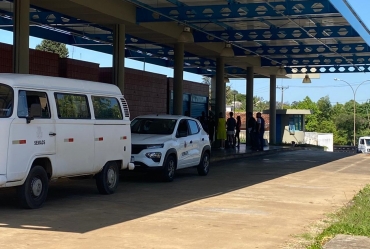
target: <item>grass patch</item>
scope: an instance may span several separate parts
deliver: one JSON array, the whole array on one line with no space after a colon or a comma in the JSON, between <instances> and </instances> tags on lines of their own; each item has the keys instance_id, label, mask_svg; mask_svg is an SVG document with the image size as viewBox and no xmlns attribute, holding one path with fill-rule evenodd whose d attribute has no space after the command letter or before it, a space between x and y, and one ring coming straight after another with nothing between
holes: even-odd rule
<instances>
[{"instance_id":1,"label":"grass patch","mask_svg":"<svg viewBox=\"0 0 370 249\"><path fill-rule=\"evenodd\" d=\"M315 237L314 241L311 245L306 248L310 249L322 249L324 244L334 237L339 234L351 235L360 236L366 236L370 237L370 185L368 185L355 196L352 201L336 213L329 216L329 220L328 225L320 234Z\"/></svg>"}]
</instances>

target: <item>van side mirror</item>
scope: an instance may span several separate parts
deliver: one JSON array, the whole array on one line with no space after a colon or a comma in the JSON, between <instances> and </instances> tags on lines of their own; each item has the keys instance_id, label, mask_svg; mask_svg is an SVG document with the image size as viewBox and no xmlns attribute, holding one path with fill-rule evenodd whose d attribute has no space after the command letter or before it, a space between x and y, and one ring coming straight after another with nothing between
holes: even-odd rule
<instances>
[{"instance_id":1,"label":"van side mirror","mask_svg":"<svg viewBox=\"0 0 370 249\"><path fill-rule=\"evenodd\" d=\"M37 103L36 104L34 103L33 105L32 103L30 108L28 117L26 117L27 123L28 125L33 119L34 121L34 117L41 117L42 113L41 105Z\"/></svg>"},{"instance_id":2,"label":"van side mirror","mask_svg":"<svg viewBox=\"0 0 370 249\"><path fill-rule=\"evenodd\" d=\"M26 120L27 124L30 124L33 119L34 121L34 117L28 116L27 115Z\"/></svg>"}]
</instances>

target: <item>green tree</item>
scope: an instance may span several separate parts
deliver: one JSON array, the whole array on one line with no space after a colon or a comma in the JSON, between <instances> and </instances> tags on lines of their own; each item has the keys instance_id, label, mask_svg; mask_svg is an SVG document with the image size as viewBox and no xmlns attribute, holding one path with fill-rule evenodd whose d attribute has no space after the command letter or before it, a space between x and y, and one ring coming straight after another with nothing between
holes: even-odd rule
<instances>
[{"instance_id":1,"label":"green tree","mask_svg":"<svg viewBox=\"0 0 370 249\"><path fill-rule=\"evenodd\" d=\"M329 96L327 96L320 98L317 102L317 107L319 111L319 113L318 118L321 120L330 120L330 119L332 115L332 106L330 101Z\"/></svg>"},{"instance_id":2,"label":"green tree","mask_svg":"<svg viewBox=\"0 0 370 249\"><path fill-rule=\"evenodd\" d=\"M319 128L320 127L318 118L320 115L320 111L315 102L313 102L307 95L303 101L295 102L291 107L291 108L296 109L307 109L312 111L312 115L307 115L305 118L305 130L309 132L318 132Z\"/></svg>"},{"instance_id":3,"label":"green tree","mask_svg":"<svg viewBox=\"0 0 370 249\"><path fill-rule=\"evenodd\" d=\"M58 54L60 58L68 58L69 56L69 52L67 47L65 44L48 40L42 40L42 42L38 45L36 46L36 50L50 52Z\"/></svg>"}]
</instances>

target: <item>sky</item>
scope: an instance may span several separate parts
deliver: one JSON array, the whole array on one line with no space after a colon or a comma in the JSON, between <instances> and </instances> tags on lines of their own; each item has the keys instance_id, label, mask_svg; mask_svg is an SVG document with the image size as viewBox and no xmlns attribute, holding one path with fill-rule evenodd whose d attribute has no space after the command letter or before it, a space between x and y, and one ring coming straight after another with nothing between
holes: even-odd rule
<instances>
[{"instance_id":1,"label":"sky","mask_svg":"<svg viewBox=\"0 0 370 249\"><path fill-rule=\"evenodd\" d=\"M328 73L324 74L320 74L320 79L312 79L312 84L302 84L302 79L277 79L277 86L283 86L288 88L284 90L284 95L283 102L290 102L303 100L307 96L316 101L322 97L329 96L332 103L344 103L353 99L353 93L350 87L345 83L339 81L335 81L334 78L338 78L347 82L352 85L354 89L358 88L356 95L356 102L363 103L370 100L370 82L361 83L370 79L370 73ZM68 46L70 58L97 63L102 67L108 67L112 66L112 56L107 54L97 52L72 46ZM125 59L125 63L126 67L158 73L173 77L173 70L171 69L150 64L144 63L129 59ZM347 0L365 24L370 28L370 18L365 18L370 8L370 1L366 0ZM269 79L254 79L254 95L261 97L267 101L269 98ZM240 93L246 94L246 79L230 80L230 87L236 90ZM13 44L13 36L12 32L0 30L0 42L9 44ZM202 76L184 72L184 80L198 82L202 82ZM30 48L35 48L42 40L31 36L30 41ZM281 90L277 89L277 100L281 101Z\"/></svg>"}]
</instances>

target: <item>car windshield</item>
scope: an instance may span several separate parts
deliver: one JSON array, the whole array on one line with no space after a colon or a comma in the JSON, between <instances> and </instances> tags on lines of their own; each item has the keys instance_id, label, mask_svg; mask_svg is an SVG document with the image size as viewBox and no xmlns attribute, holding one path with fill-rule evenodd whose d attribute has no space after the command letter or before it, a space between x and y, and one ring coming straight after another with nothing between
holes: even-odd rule
<instances>
[{"instance_id":1,"label":"car windshield","mask_svg":"<svg viewBox=\"0 0 370 249\"><path fill-rule=\"evenodd\" d=\"M0 118L7 118L11 116L13 111L13 102L14 98L13 89L10 87L6 85L0 84Z\"/></svg>"},{"instance_id":2,"label":"car windshield","mask_svg":"<svg viewBox=\"0 0 370 249\"><path fill-rule=\"evenodd\" d=\"M137 118L132 121L131 126L131 131L132 133L145 134L169 135L173 133L177 120L175 119L171 119L141 118Z\"/></svg>"}]
</instances>

